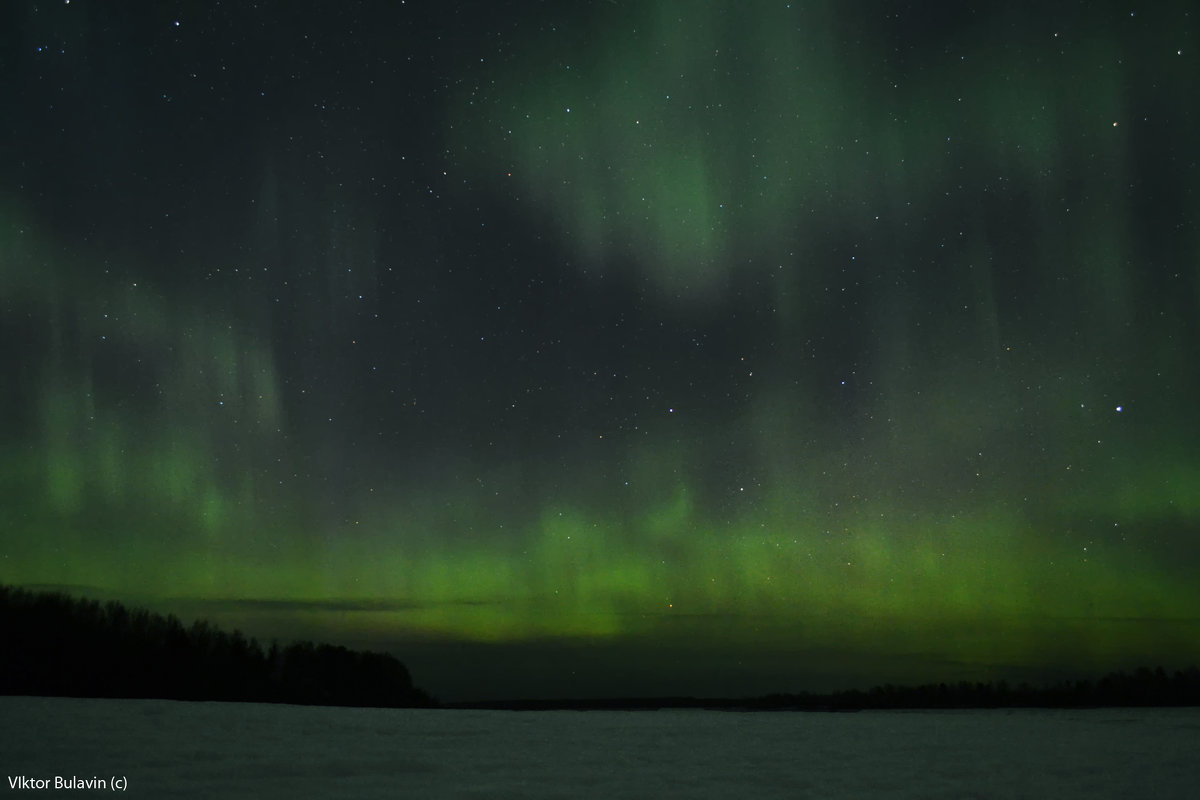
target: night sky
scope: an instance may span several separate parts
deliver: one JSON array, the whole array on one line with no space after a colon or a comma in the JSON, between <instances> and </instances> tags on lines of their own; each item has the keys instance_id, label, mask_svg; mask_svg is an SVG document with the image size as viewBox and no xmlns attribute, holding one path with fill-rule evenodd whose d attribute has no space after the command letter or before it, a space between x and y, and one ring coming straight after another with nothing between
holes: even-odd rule
<instances>
[{"instance_id":1,"label":"night sky","mask_svg":"<svg viewBox=\"0 0 1200 800\"><path fill-rule=\"evenodd\" d=\"M949 3L613 0L590 2L45 2L0 5L0 582L61 587L239 627L263 639L304 637L393 652L440 698L670 694L734 695L946 680L1024 679L1200 661L1200 17L1192 2Z\"/></svg>"}]
</instances>

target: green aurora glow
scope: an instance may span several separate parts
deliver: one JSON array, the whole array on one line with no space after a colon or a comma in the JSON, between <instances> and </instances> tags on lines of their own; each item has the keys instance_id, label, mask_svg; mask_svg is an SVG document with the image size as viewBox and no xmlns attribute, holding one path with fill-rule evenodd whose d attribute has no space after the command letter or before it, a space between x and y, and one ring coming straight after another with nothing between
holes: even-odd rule
<instances>
[{"instance_id":1,"label":"green aurora glow","mask_svg":"<svg viewBox=\"0 0 1200 800\"><path fill-rule=\"evenodd\" d=\"M1194 114L1193 16L1183 2L1158 6L1149 21L1112 10L1081 17L960 11L937 26L903 18L863 22L858 4L646 2L539 11L512 27L481 17L439 66L453 82L388 73L399 108L314 77L237 129L254 168L216 189L181 166L115 219L79 175L88 145L57 155L107 229L104 235L27 188L57 175L39 155L4 185L0 257L0 339L3 343L0 582L81 587L164 608L187 608L266 636L318 632L358 643L472 642L499 645L554 641L744 656L748 663L829 651L871 681L1000 676L1042 668L1086 670L1200 659L1200 425L1200 240ZM188 116L162 121L208 166L222 158ZM452 698L485 691L444 682L418 659L416 681ZM404 122L429 106L440 109L429 145ZM164 115L136 83L111 101ZM343 113L318 120L303 109L331 91ZM325 39L325 55L352 71L369 66ZM159 203L189 216L188 228L153 223ZM142 172L175 161L145 140ZM74 29L67 49L95 47L100 34ZM222 104L197 96L195 119L216 119ZM278 68L249 60L240 69L262 83ZM27 54L16 68L28 86L41 61ZM765 688L805 689L805 666L795 662L793 684ZM103 165L130 192L143 185ZM300 14L288 36L319 23ZM604 691L639 692L636 680Z\"/></svg>"}]
</instances>

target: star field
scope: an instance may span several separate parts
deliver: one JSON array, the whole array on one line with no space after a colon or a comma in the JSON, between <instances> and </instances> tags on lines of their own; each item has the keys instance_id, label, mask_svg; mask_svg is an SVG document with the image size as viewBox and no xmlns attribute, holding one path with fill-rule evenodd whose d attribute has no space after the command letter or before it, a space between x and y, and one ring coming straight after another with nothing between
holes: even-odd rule
<instances>
[{"instance_id":1,"label":"star field","mask_svg":"<svg viewBox=\"0 0 1200 800\"><path fill-rule=\"evenodd\" d=\"M0 494L0 581L70 587L238 625L263 638L314 637L393 651L443 699L520 694L753 693L906 681L1016 678L1198 660L1200 501L1200 264L1194 11L1187 5L882 9L866 4L685 2L524 4L105 5L77 2L15 5L2 11L2 137L10 166L0 177ZM463 665L493 664L484 680Z\"/></svg>"}]
</instances>

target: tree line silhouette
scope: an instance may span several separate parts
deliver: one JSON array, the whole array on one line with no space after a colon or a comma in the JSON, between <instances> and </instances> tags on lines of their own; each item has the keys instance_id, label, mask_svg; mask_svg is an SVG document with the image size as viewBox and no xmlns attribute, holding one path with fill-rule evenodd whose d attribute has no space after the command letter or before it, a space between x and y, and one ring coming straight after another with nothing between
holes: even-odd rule
<instances>
[{"instance_id":1,"label":"tree line silhouette","mask_svg":"<svg viewBox=\"0 0 1200 800\"><path fill-rule=\"evenodd\" d=\"M237 701L371 707L432 707L440 705L428 693L414 686L407 668L394 656L305 641L282 647L275 643L266 648L237 630L228 633L201 619L186 627L177 617L56 593L34 592L0 584L0 695L23 695ZM1169 673L1161 667L1111 673L1097 680L1073 680L1037 687L1003 681L942 683L913 686L882 685L870 689L827 693L772 694L751 698L660 697L507 701L449 704L453 707L524 709L632 709L699 708L734 710L853 711L871 709L964 709L1025 707L1068 708L1135 706L1200 706L1200 669L1195 666Z\"/></svg>"},{"instance_id":2,"label":"tree line silhouette","mask_svg":"<svg viewBox=\"0 0 1200 800\"><path fill-rule=\"evenodd\" d=\"M702 698L687 696L574 699L548 699L447 703L446 707L521 710L654 710L678 708L697 708L734 711L829 711L1029 708L1081 708L1171 706L1200 706L1200 669L1193 666L1170 673L1162 668L1139 667L1132 672L1113 672L1096 681L1072 680L1036 687L1024 682L1014 686L1005 681L942 683L913 686L883 685L866 690L848 690L829 693L779 693L747 698Z\"/></svg>"},{"instance_id":3,"label":"tree line silhouette","mask_svg":"<svg viewBox=\"0 0 1200 800\"><path fill-rule=\"evenodd\" d=\"M429 707L437 704L426 692L414 686L407 668L392 655L304 641L281 647L275 643L266 648L236 629L230 634L201 619L186 627L179 618L126 607L115 601L104 603L57 593L33 592L0 584L0 641L4 642L0 663L0 694L257 702L376 707Z\"/></svg>"},{"instance_id":4,"label":"tree line silhouette","mask_svg":"<svg viewBox=\"0 0 1200 800\"><path fill-rule=\"evenodd\" d=\"M829 694L769 695L751 701L752 707L767 709L789 708L846 711L873 709L972 709L1028 707L1051 708L1086 708L1152 706L1200 706L1200 670L1195 666L1169 673L1160 666L1155 668L1140 667L1132 672L1119 671L1110 673L1095 681L1085 679L1062 681L1042 686L1033 686L1028 683L1013 685L1006 681L942 683L913 686L882 685L866 690L849 690Z\"/></svg>"}]
</instances>

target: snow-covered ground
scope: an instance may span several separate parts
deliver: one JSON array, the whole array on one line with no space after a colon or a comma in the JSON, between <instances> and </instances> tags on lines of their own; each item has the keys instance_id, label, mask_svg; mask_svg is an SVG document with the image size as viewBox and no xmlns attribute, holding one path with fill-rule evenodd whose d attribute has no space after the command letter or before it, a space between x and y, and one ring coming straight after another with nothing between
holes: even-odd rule
<instances>
[{"instance_id":1,"label":"snow-covered ground","mask_svg":"<svg viewBox=\"0 0 1200 800\"><path fill-rule=\"evenodd\" d=\"M158 798L842 798L1195 798L1200 788L1200 709L1008 710L973 712L745 713L676 710L652 712L538 712L348 709L242 704L0 697L0 793L19 794L9 786L19 777L42 779L126 779L129 795Z\"/></svg>"}]
</instances>

